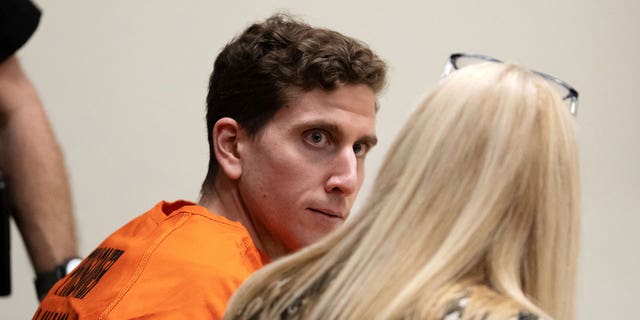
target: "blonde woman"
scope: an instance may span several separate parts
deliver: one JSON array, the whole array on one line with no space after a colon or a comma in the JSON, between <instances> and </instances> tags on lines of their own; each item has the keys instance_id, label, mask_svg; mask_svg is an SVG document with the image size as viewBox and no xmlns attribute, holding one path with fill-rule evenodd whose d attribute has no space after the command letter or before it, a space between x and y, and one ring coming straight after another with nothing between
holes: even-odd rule
<instances>
[{"instance_id":1,"label":"blonde woman","mask_svg":"<svg viewBox=\"0 0 640 320\"><path fill-rule=\"evenodd\" d=\"M574 116L577 91L553 77L482 56L458 54L451 57L447 73L453 70L421 104L399 134L380 170L368 203L356 218L318 243L273 263L256 273L238 290L228 306L225 319L574 319L576 270L579 233L579 178ZM486 62L463 67L466 61L478 59ZM565 90L560 95L554 86Z\"/></svg>"}]
</instances>

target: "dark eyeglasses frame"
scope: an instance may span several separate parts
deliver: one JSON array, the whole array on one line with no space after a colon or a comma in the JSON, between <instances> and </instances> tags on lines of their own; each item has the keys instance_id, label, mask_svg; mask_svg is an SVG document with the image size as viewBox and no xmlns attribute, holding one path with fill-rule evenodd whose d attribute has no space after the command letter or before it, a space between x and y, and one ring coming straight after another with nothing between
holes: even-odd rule
<instances>
[{"instance_id":1,"label":"dark eyeglasses frame","mask_svg":"<svg viewBox=\"0 0 640 320\"><path fill-rule=\"evenodd\" d=\"M567 89L569 93L561 99L565 100L569 100L570 105L569 110L573 116L577 116L578 100L579 95L577 90L566 82L548 74L534 70L531 71L549 81L551 81ZM449 60L442 75L443 77L449 74L454 70L458 70L457 60L460 58L473 58L487 61L489 62L504 63L504 62L489 56L478 54L454 53L450 55Z\"/></svg>"}]
</instances>

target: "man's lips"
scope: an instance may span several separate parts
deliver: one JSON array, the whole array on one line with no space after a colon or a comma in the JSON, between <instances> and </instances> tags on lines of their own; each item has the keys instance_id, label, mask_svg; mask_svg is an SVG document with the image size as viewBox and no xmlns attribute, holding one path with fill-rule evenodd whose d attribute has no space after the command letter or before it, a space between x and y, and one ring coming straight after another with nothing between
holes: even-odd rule
<instances>
[{"instance_id":1,"label":"man's lips","mask_svg":"<svg viewBox=\"0 0 640 320\"><path fill-rule=\"evenodd\" d=\"M345 218L343 214L339 211L337 210L333 210L324 208L318 209L320 208L308 208L309 210L331 217L343 219Z\"/></svg>"}]
</instances>

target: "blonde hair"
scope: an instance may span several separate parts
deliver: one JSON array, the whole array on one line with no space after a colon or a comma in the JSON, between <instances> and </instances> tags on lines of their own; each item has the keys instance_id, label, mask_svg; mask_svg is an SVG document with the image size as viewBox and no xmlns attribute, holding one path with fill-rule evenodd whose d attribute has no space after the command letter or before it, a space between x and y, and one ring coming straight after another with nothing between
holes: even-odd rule
<instances>
[{"instance_id":1,"label":"blonde hair","mask_svg":"<svg viewBox=\"0 0 640 320\"><path fill-rule=\"evenodd\" d=\"M226 319L265 319L288 318L321 319L392 319L401 318L442 319L461 298L469 298L461 319L509 319L524 310L545 318L574 320L576 273L579 232L579 175L574 120L556 92L540 77L523 68L509 64L485 63L464 68L446 77L417 109L397 137L382 166L367 204L356 218L315 244L275 262L254 274L234 295L228 306Z\"/></svg>"}]
</instances>

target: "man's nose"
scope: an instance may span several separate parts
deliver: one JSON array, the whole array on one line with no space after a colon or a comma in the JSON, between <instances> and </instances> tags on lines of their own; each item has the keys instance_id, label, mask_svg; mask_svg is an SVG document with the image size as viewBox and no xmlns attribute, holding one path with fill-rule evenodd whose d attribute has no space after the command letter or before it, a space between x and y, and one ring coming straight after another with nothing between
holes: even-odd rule
<instances>
[{"instance_id":1,"label":"man's nose","mask_svg":"<svg viewBox=\"0 0 640 320\"><path fill-rule=\"evenodd\" d=\"M345 148L345 150L341 151L334 159L331 164L331 173L326 183L325 188L327 192L338 192L348 196L357 191L359 182L358 171L358 162L355 154L352 148Z\"/></svg>"}]
</instances>

